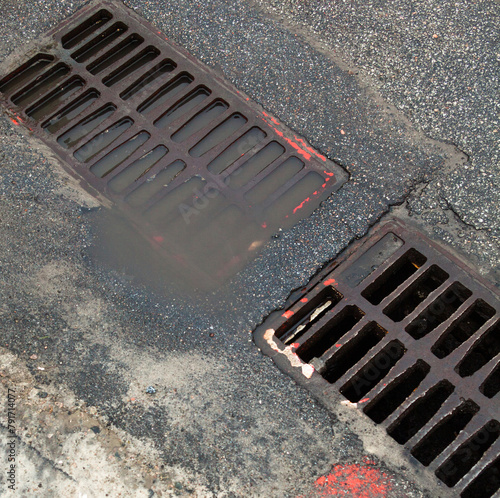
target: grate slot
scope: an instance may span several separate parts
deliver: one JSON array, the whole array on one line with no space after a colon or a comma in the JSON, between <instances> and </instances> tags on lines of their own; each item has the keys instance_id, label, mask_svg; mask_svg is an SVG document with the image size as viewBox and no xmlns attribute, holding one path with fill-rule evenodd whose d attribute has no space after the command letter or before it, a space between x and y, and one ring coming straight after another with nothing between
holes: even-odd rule
<instances>
[{"instance_id":1,"label":"grate slot","mask_svg":"<svg viewBox=\"0 0 500 498\"><path fill-rule=\"evenodd\" d=\"M500 488L500 455L493 462L484 469L460 495L461 498L491 498Z\"/></svg>"},{"instance_id":2,"label":"grate slot","mask_svg":"<svg viewBox=\"0 0 500 498\"><path fill-rule=\"evenodd\" d=\"M213 121L226 112L229 107L227 103L219 99L218 99L199 112L170 137L175 142L180 143L184 142L197 133L205 128Z\"/></svg>"},{"instance_id":3,"label":"grate slot","mask_svg":"<svg viewBox=\"0 0 500 498\"><path fill-rule=\"evenodd\" d=\"M0 92L7 96L7 97L18 89L23 87L45 68L52 63L55 59L53 56L45 54L37 54L37 55L1 80L0 85Z\"/></svg>"},{"instance_id":4,"label":"grate slot","mask_svg":"<svg viewBox=\"0 0 500 498\"><path fill-rule=\"evenodd\" d=\"M62 47L68 51L86 39L112 19L112 14L106 10L102 9L94 15L79 25L69 33L62 37Z\"/></svg>"},{"instance_id":5,"label":"grate slot","mask_svg":"<svg viewBox=\"0 0 500 498\"><path fill-rule=\"evenodd\" d=\"M194 157L200 157L229 138L248 122L248 119L239 113L235 113L228 118L211 131L191 149L189 150L189 154Z\"/></svg>"},{"instance_id":6,"label":"grate slot","mask_svg":"<svg viewBox=\"0 0 500 498\"><path fill-rule=\"evenodd\" d=\"M166 128L175 121L188 114L210 96L211 93L209 89L205 87L198 87L172 106L161 116L154 122L155 126L161 129Z\"/></svg>"},{"instance_id":7,"label":"grate slot","mask_svg":"<svg viewBox=\"0 0 500 498\"><path fill-rule=\"evenodd\" d=\"M58 137L57 141L63 148L71 148L75 145L82 139L88 135L108 118L113 115L117 108L112 104L108 104L96 111L66 132L59 137Z\"/></svg>"},{"instance_id":8,"label":"grate slot","mask_svg":"<svg viewBox=\"0 0 500 498\"><path fill-rule=\"evenodd\" d=\"M480 369L500 353L500 323L498 323L484 333L482 337L472 347L461 362L459 364L455 370L462 377L467 377L472 375Z\"/></svg>"},{"instance_id":9,"label":"grate slot","mask_svg":"<svg viewBox=\"0 0 500 498\"><path fill-rule=\"evenodd\" d=\"M322 375L328 382L333 383L337 381L353 367L357 363L375 346L385 337L388 332L375 322L371 322L364 326L358 334L336 351L326 364L326 370Z\"/></svg>"},{"instance_id":10,"label":"grate slot","mask_svg":"<svg viewBox=\"0 0 500 498\"><path fill-rule=\"evenodd\" d=\"M302 344L296 351L297 355L306 363L310 362L314 358L319 358L339 340L343 336L348 332L363 318L364 314L357 306L346 306L332 318L328 320L327 324L315 333Z\"/></svg>"},{"instance_id":11,"label":"grate slot","mask_svg":"<svg viewBox=\"0 0 500 498\"><path fill-rule=\"evenodd\" d=\"M228 181L232 188L237 189L245 185L285 153L285 148L277 142L272 141L264 147L257 153L238 168L229 176Z\"/></svg>"},{"instance_id":12,"label":"grate slot","mask_svg":"<svg viewBox=\"0 0 500 498\"><path fill-rule=\"evenodd\" d=\"M407 288L384 309L383 313L396 322L400 322L413 312L417 306L426 300L432 292L437 289L448 279L449 275L436 265L432 265ZM421 327L416 324L415 327Z\"/></svg>"},{"instance_id":13,"label":"grate slot","mask_svg":"<svg viewBox=\"0 0 500 498\"><path fill-rule=\"evenodd\" d=\"M215 174L220 174L241 157L265 139L267 135L264 131L257 127L253 127L236 140L213 160L209 163L208 168L209 171ZM226 182L229 186L230 181Z\"/></svg>"},{"instance_id":14,"label":"grate slot","mask_svg":"<svg viewBox=\"0 0 500 498\"><path fill-rule=\"evenodd\" d=\"M74 157L80 162L85 163L89 161L94 157L101 152L115 141L133 125L133 120L129 118L123 118L96 136L74 152Z\"/></svg>"},{"instance_id":15,"label":"grate slot","mask_svg":"<svg viewBox=\"0 0 500 498\"><path fill-rule=\"evenodd\" d=\"M274 201L266 210L266 216L271 225L278 224L283 220L289 217L292 213L295 214L298 210L309 208L312 195L316 195L320 187L324 182L324 178L315 172L310 172L300 178L289 188Z\"/></svg>"},{"instance_id":16,"label":"grate slot","mask_svg":"<svg viewBox=\"0 0 500 498\"><path fill-rule=\"evenodd\" d=\"M118 22L113 25L105 31L94 38L83 47L72 54L71 56L77 63L85 63L120 37L129 29L125 24Z\"/></svg>"},{"instance_id":17,"label":"grate slot","mask_svg":"<svg viewBox=\"0 0 500 498\"><path fill-rule=\"evenodd\" d=\"M39 77L31 84L26 87L12 97L11 100L14 105L21 107L26 107L40 98L49 91L63 79L70 71L69 67L61 63L55 66Z\"/></svg>"},{"instance_id":18,"label":"grate slot","mask_svg":"<svg viewBox=\"0 0 500 498\"><path fill-rule=\"evenodd\" d=\"M131 193L127 197L127 202L133 206L139 206L145 203L149 199L150 199L172 182L173 179L185 169L186 165L183 161L179 160L178 159L161 171L149 178Z\"/></svg>"},{"instance_id":19,"label":"grate slot","mask_svg":"<svg viewBox=\"0 0 500 498\"><path fill-rule=\"evenodd\" d=\"M434 330L453 316L472 294L472 292L456 281L440 295L409 324L405 329L414 339L420 339L424 337ZM441 357L445 357L450 351ZM438 285L438 281L433 285Z\"/></svg>"},{"instance_id":20,"label":"grate slot","mask_svg":"<svg viewBox=\"0 0 500 498\"><path fill-rule=\"evenodd\" d=\"M90 171L97 176L102 178L107 175L125 161L151 138L151 136L147 131L142 131L119 146L98 161L90 167Z\"/></svg>"},{"instance_id":21,"label":"grate slot","mask_svg":"<svg viewBox=\"0 0 500 498\"><path fill-rule=\"evenodd\" d=\"M72 95L81 89L85 84L83 80L79 77L73 77L58 87L58 88L26 110L26 115L37 121L57 111L62 104Z\"/></svg>"},{"instance_id":22,"label":"grate slot","mask_svg":"<svg viewBox=\"0 0 500 498\"><path fill-rule=\"evenodd\" d=\"M415 364L393 381L371 402L364 408L364 413L370 417L377 424L381 423L408 399L426 377L430 370L430 366L422 360L418 360Z\"/></svg>"},{"instance_id":23,"label":"grate slot","mask_svg":"<svg viewBox=\"0 0 500 498\"><path fill-rule=\"evenodd\" d=\"M279 188L290 180L303 169L304 165L303 161L294 156L287 159L275 169L262 179L258 184L245 194L246 199L253 204L258 204L263 202L275 192Z\"/></svg>"},{"instance_id":24,"label":"grate slot","mask_svg":"<svg viewBox=\"0 0 500 498\"><path fill-rule=\"evenodd\" d=\"M55 134L68 125L70 122L81 114L97 100L100 96L99 92L95 89L91 89L76 99L43 124L41 127L50 133Z\"/></svg>"},{"instance_id":25,"label":"grate slot","mask_svg":"<svg viewBox=\"0 0 500 498\"><path fill-rule=\"evenodd\" d=\"M152 46L148 47L125 63L105 78L103 79L103 83L108 87L110 87L129 77L134 73L157 58L160 54L159 50Z\"/></svg>"},{"instance_id":26,"label":"grate slot","mask_svg":"<svg viewBox=\"0 0 500 498\"><path fill-rule=\"evenodd\" d=\"M461 431L463 430L479 410L478 405L470 400L467 400L441 421L430 431L427 434L411 451L412 455L424 465L427 466L453 442Z\"/></svg>"},{"instance_id":27,"label":"grate slot","mask_svg":"<svg viewBox=\"0 0 500 498\"><path fill-rule=\"evenodd\" d=\"M407 350L399 340L394 340L389 343L363 366L345 385L340 388L340 392L351 402L357 402L373 389L389 372L403 356Z\"/></svg>"},{"instance_id":28,"label":"grate slot","mask_svg":"<svg viewBox=\"0 0 500 498\"><path fill-rule=\"evenodd\" d=\"M331 287L327 287L320 292L305 305L300 308L297 312L293 313L291 317L276 330L275 335L279 339L285 344L289 344L295 341L307 331L311 327L321 319L324 315L341 301L343 295Z\"/></svg>"},{"instance_id":29,"label":"grate slot","mask_svg":"<svg viewBox=\"0 0 500 498\"><path fill-rule=\"evenodd\" d=\"M387 430L388 434L400 444L404 444L408 441L427 424L438 411L455 389L449 381L445 380L440 382L420 398L414 401L410 406Z\"/></svg>"},{"instance_id":30,"label":"grate slot","mask_svg":"<svg viewBox=\"0 0 500 498\"><path fill-rule=\"evenodd\" d=\"M479 388L480 392L484 394L488 398L493 398L500 390L500 363L487 378L484 382Z\"/></svg>"},{"instance_id":31,"label":"grate slot","mask_svg":"<svg viewBox=\"0 0 500 498\"><path fill-rule=\"evenodd\" d=\"M499 422L495 420L491 420L464 443L436 470L436 476L441 480L449 487L453 487L479 462L485 453L499 437L500 433L500 426Z\"/></svg>"},{"instance_id":32,"label":"grate slot","mask_svg":"<svg viewBox=\"0 0 500 498\"><path fill-rule=\"evenodd\" d=\"M408 251L388 268L371 284L360 294L373 305L378 305L414 274L427 261L426 257L413 248Z\"/></svg>"},{"instance_id":33,"label":"grate slot","mask_svg":"<svg viewBox=\"0 0 500 498\"><path fill-rule=\"evenodd\" d=\"M476 300L472 307L467 310L464 315L449 328L438 340L431 349L434 354L439 358L443 358L447 356L476 333L483 325L495 315L495 310L482 300ZM500 338L497 338L497 352L500 352ZM489 358L491 359L496 353ZM453 305L456 303L449 303Z\"/></svg>"},{"instance_id":34,"label":"grate slot","mask_svg":"<svg viewBox=\"0 0 500 498\"><path fill-rule=\"evenodd\" d=\"M160 145L155 148L144 155L129 165L119 173L110 181L108 185L111 190L116 193L121 192L127 188L142 176L144 175L160 161L168 152L168 148L162 145Z\"/></svg>"},{"instance_id":35,"label":"grate slot","mask_svg":"<svg viewBox=\"0 0 500 498\"><path fill-rule=\"evenodd\" d=\"M166 59L161 62L139 78L136 81L120 94L120 98L127 100L138 94L150 89L158 80L172 72L177 66L172 60Z\"/></svg>"}]
</instances>

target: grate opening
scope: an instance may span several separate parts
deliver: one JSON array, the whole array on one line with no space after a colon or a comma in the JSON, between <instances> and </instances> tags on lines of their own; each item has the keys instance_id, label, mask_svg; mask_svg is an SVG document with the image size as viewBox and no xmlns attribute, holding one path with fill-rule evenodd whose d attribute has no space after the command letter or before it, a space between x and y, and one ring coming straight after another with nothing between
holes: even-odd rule
<instances>
[{"instance_id":1,"label":"grate opening","mask_svg":"<svg viewBox=\"0 0 500 498\"><path fill-rule=\"evenodd\" d=\"M127 78L140 69L154 60L160 55L160 51L153 46L149 46L137 55L133 57L109 75L103 79L103 83L108 87L112 87L114 85Z\"/></svg>"},{"instance_id":2,"label":"grate opening","mask_svg":"<svg viewBox=\"0 0 500 498\"><path fill-rule=\"evenodd\" d=\"M346 306L337 314L323 327L306 341L297 349L296 353L306 364L314 358L319 358L339 340L343 336L348 332L363 318L364 314L357 306Z\"/></svg>"},{"instance_id":3,"label":"grate opening","mask_svg":"<svg viewBox=\"0 0 500 498\"><path fill-rule=\"evenodd\" d=\"M136 34L132 34L116 46L111 49L98 59L87 66L87 70L93 75L97 75L125 57L131 53L144 42L144 39L140 36Z\"/></svg>"},{"instance_id":4,"label":"grate opening","mask_svg":"<svg viewBox=\"0 0 500 498\"><path fill-rule=\"evenodd\" d=\"M107 104L84 119L65 133L58 137L57 141L63 148L70 148L76 145L81 140L93 131L107 119L114 114L117 108L112 104Z\"/></svg>"},{"instance_id":5,"label":"grate opening","mask_svg":"<svg viewBox=\"0 0 500 498\"><path fill-rule=\"evenodd\" d=\"M217 99L199 112L170 137L174 142L181 143L187 140L192 136L204 129L213 121L220 116L225 113L229 106L227 103L219 99Z\"/></svg>"},{"instance_id":6,"label":"grate opening","mask_svg":"<svg viewBox=\"0 0 500 498\"><path fill-rule=\"evenodd\" d=\"M19 68L0 81L0 92L7 96L9 96L18 89L23 87L45 68L54 61L54 57L46 54L38 54Z\"/></svg>"},{"instance_id":7,"label":"grate opening","mask_svg":"<svg viewBox=\"0 0 500 498\"><path fill-rule=\"evenodd\" d=\"M484 382L480 387L479 391L489 398L493 398L500 390L500 363L494 370L487 378Z\"/></svg>"},{"instance_id":8,"label":"grate opening","mask_svg":"<svg viewBox=\"0 0 500 498\"><path fill-rule=\"evenodd\" d=\"M127 196L126 201L133 206L137 207L147 202L151 198L157 195L161 191L181 172L185 169L186 165L182 160L176 160L152 177L151 180L143 183L134 190Z\"/></svg>"},{"instance_id":9,"label":"grate opening","mask_svg":"<svg viewBox=\"0 0 500 498\"><path fill-rule=\"evenodd\" d=\"M147 132L143 131L138 134L117 147L91 166L90 171L97 176L102 178L107 175L126 160L137 150L147 142L152 136Z\"/></svg>"},{"instance_id":10,"label":"grate opening","mask_svg":"<svg viewBox=\"0 0 500 498\"><path fill-rule=\"evenodd\" d=\"M402 293L395 299L384 309L384 313L395 322L400 322L413 312L419 304L421 304L432 292L438 288L448 279L449 275L436 265L433 265L428 269Z\"/></svg>"},{"instance_id":11,"label":"grate opening","mask_svg":"<svg viewBox=\"0 0 500 498\"><path fill-rule=\"evenodd\" d=\"M39 99L55 85L61 82L62 80L70 71L69 67L67 65L60 63L50 69L42 75L38 77L35 81L24 88L12 97L11 100L16 106L28 106Z\"/></svg>"},{"instance_id":12,"label":"grate opening","mask_svg":"<svg viewBox=\"0 0 500 498\"><path fill-rule=\"evenodd\" d=\"M64 102L72 95L84 87L85 83L80 77L72 77L42 99L26 110L26 114L33 119L40 120L57 111Z\"/></svg>"},{"instance_id":13,"label":"grate opening","mask_svg":"<svg viewBox=\"0 0 500 498\"><path fill-rule=\"evenodd\" d=\"M419 460L423 465L427 466L453 442L459 434L467 425L479 410L479 406L470 400L467 400L457 408L434 428L415 446L411 452L413 456Z\"/></svg>"},{"instance_id":14,"label":"grate opening","mask_svg":"<svg viewBox=\"0 0 500 498\"><path fill-rule=\"evenodd\" d=\"M436 471L436 475L440 479L449 487L453 487L478 463L485 453L499 437L500 433L500 426L499 422L495 420L491 420L455 451L450 458L445 461Z\"/></svg>"},{"instance_id":15,"label":"grate opening","mask_svg":"<svg viewBox=\"0 0 500 498\"><path fill-rule=\"evenodd\" d=\"M83 163L89 162L93 158L109 146L129 129L133 125L133 121L129 118L124 118L115 123L105 130L97 135L74 152L74 157L79 161Z\"/></svg>"},{"instance_id":16,"label":"grate opening","mask_svg":"<svg viewBox=\"0 0 500 498\"><path fill-rule=\"evenodd\" d=\"M461 494L461 498L488 498L493 496L500 488L500 457L497 457L494 461L483 470L479 475Z\"/></svg>"},{"instance_id":17,"label":"grate opening","mask_svg":"<svg viewBox=\"0 0 500 498\"><path fill-rule=\"evenodd\" d=\"M375 346L385 337L387 331L381 327L375 322L370 322L353 338L339 349L328 361L326 366L326 370L322 375L328 382L333 383L340 379L346 373L359 361Z\"/></svg>"},{"instance_id":18,"label":"grate opening","mask_svg":"<svg viewBox=\"0 0 500 498\"><path fill-rule=\"evenodd\" d=\"M387 269L370 285L360 294L373 305L378 305L387 297L391 294L402 284L412 276L427 260L427 258L414 249L410 249L400 258Z\"/></svg>"},{"instance_id":19,"label":"grate opening","mask_svg":"<svg viewBox=\"0 0 500 498\"><path fill-rule=\"evenodd\" d=\"M407 326L405 330L415 339L420 339L425 336L452 316L468 298L472 295L471 291L458 282L455 282L429 305L422 313ZM449 354L450 350L443 357Z\"/></svg>"},{"instance_id":20,"label":"grate opening","mask_svg":"<svg viewBox=\"0 0 500 498\"><path fill-rule=\"evenodd\" d=\"M282 324L275 332L276 337L281 340L284 344L290 344L294 342L306 332L312 326L320 320L324 315L341 301L344 296L331 287L326 287L313 298L304 305L300 310L288 317L287 321Z\"/></svg>"},{"instance_id":21,"label":"grate opening","mask_svg":"<svg viewBox=\"0 0 500 498\"><path fill-rule=\"evenodd\" d=\"M219 174L223 172L237 160L244 155L254 147L265 139L267 135L264 131L257 127L253 127L235 141L211 162L207 166L209 171L215 174ZM232 182L228 181L228 185Z\"/></svg>"},{"instance_id":22,"label":"grate opening","mask_svg":"<svg viewBox=\"0 0 500 498\"><path fill-rule=\"evenodd\" d=\"M81 114L97 100L101 96L97 90L91 89L76 99L65 107L64 108L42 124L42 128L47 132L53 134L57 133L70 122Z\"/></svg>"},{"instance_id":23,"label":"grate opening","mask_svg":"<svg viewBox=\"0 0 500 498\"><path fill-rule=\"evenodd\" d=\"M110 189L115 192L120 192L124 190L145 174L159 162L168 152L168 148L162 145L160 145L148 152L128 166L114 177L108 184Z\"/></svg>"},{"instance_id":24,"label":"grate opening","mask_svg":"<svg viewBox=\"0 0 500 498\"><path fill-rule=\"evenodd\" d=\"M340 392L351 402L358 402L378 384L389 372L403 356L406 350L403 344L397 340L394 340L389 343L360 369L344 386L340 388Z\"/></svg>"},{"instance_id":25,"label":"grate opening","mask_svg":"<svg viewBox=\"0 0 500 498\"><path fill-rule=\"evenodd\" d=\"M434 354L439 358L443 358L447 356L476 333L483 325L495 315L495 310L482 300L477 300L469 310L443 334L431 349ZM500 338L497 338L496 344L497 352L500 352ZM490 341L490 346L495 346L495 341ZM497 354L495 352L490 359Z\"/></svg>"},{"instance_id":26,"label":"grate opening","mask_svg":"<svg viewBox=\"0 0 500 498\"><path fill-rule=\"evenodd\" d=\"M236 112L212 130L200 141L192 148L189 150L189 154L194 157L200 157L229 138L248 122L247 118Z\"/></svg>"},{"instance_id":27,"label":"grate opening","mask_svg":"<svg viewBox=\"0 0 500 498\"><path fill-rule=\"evenodd\" d=\"M291 157L287 159L273 171L270 173L245 195L249 202L256 204L263 202L274 193L277 189L290 180L303 169L304 163L299 159L295 157Z\"/></svg>"},{"instance_id":28,"label":"grate opening","mask_svg":"<svg viewBox=\"0 0 500 498\"><path fill-rule=\"evenodd\" d=\"M464 358L455 369L461 377L467 377L472 375L500 353L500 323L498 323L485 332L481 338L469 351Z\"/></svg>"},{"instance_id":29,"label":"grate opening","mask_svg":"<svg viewBox=\"0 0 500 498\"><path fill-rule=\"evenodd\" d=\"M377 424L381 423L408 399L426 377L430 370L430 366L422 360L418 360L416 363L393 381L370 403L364 409L364 413L370 417Z\"/></svg>"},{"instance_id":30,"label":"grate opening","mask_svg":"<svg viewBox=\"0 0 500 498\"><path fill-rule=\"evenodd\" d=\"M112 14L106 10L102 9L67 34L62 37L62 45L64 49L69 50L73 48L94 33L112 19Z\"/></svg>"},{"instance_id":31,"label":"grate opening","mask_svg":"<svg viewBox=\"0 0 500 498\"><path fill-rule=\"evenodd\" d=\"M124 34L129 28L123 23L119 22L114 24L104 32L94 38L83 47L72 54L71 56L77 63L84 63L96 55Z\"/></svg>"},{"instance_id":32,"label":"grate opening","mask_svg":"<svg viewBox=\"0 0 500 498\"><path fill-rule=\"evenodd\" d=\"M143 75L136 80L136 81L120 94L120 99L127 100L138 94L150 90L157 80L172 72L177 66L172 60L166 59Z\"/></svg>"},{"instance_id":33,"label":"grate opening","mask_svg":"<svg viewBox=\"0 0 500 498\"><path fill-rule=\"evenodd\" d=\"M449 396L451 395L455 388L449 381L444 380L440 382L419 399L412 403L410 407L387 429L388 434L396 440L399 444L404 444L408 441L427 424L438 411Z\"/></svg>"},{"instance_id":34,"label":"grate opening","mask_svg":"<svg viewBox=\"0 0 500 498\"><path fill-rule=\"evenodd\" d=\"M247 184L255 177L285 153L285 148L278 143L273 141L268 144L250 159L247 161L232 173L229 178L230 183L233 188L240 188Z\"/></svg>"}]
</instances>

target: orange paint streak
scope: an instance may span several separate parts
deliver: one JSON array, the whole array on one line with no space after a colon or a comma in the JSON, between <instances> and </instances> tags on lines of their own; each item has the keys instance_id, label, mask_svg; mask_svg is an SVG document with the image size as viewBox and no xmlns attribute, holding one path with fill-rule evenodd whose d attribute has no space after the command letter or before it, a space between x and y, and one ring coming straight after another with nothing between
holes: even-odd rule
<instances>
[{"instance_id":1,"label":"orange paint streak","mask_svg":"<svg viewBox=\"0 0 500 498\"><path fill-rule=\"evenodd\" d=\"M333 285L337 285L336 280L332 278L330 279L329 279L323 282L323 285L326 286Z\"/></svg>"},{"instance_id":2,"label":"orange paint streak","mask_svg":"<svg viewBox=\"0 0 500 498\"><path fill-rule=\"evenodd\" d=\"M324 170L323 173L324 171L325 175L330 176L330 177L334 176L334 173Z\"/></svg>"},{"instance_id":3,"label":"orange paint streak","mask_svg":"<svg viewBox=\"0 0 500 498\"><path fill-rule=\"evenodd\" d=\"M310 160L312 156L307 152L301 148L298 144L283 135L285 134L279 130L263 118L263 121L269 126L281 137L308 161ZM265 116L269 116L268 115L264 113Z\"/></svg>"},{"instance_id":4,"label":"orange paint streak","mask_svg":"<svg viewBox=\"0 0 500 498\"><path fill-rule=\"evenodd\" d=\"M309 302L308 301L308 298L304 297L305 298L300 299L300 302L305 303Z\"/></svg>"},{"instance_id":5,"label":"orange paint streak","mask_svg":"<svg viewBox=\"0 0 500 498\"><path fill-rule=\"evenodd\" d=\"M295 314L294 313L294 312L290 310L286 311L286 312L282 314L282 316L288 319Z\"/></svg>"},{"instance_id":6,"label":"orange paint streak","mask_svg":"<svg viewBox=\"0 0 500 498\"><path fill-rule=\"evenodd\" d=\"M153 240L158 243L162 243L164 241L164 237L160 236L153 236Z\"/></svg>"},{"instance_id":7,"label":"orange paint streak","mask_svg":"<svg viewBox=\"0 0 500 498\"><path fill-rule=\"evenodd\" d=\"M326 162L326 157L320 154L311 147L308 146L304 140L295 136L294 137L296 141L302 143L302 144L304 148L312 153L322 160Z\"/></svg>"},{"instance_id":8,"label":"orange paint streak","mask_svg":"<svg viewBox=\"0 0 500 498\"><path fill-rule=\"evenodd\" d=\"M300 347L300 343L296 342L294 344L293 342L290 346L292 347L290 348L297 349Z\"/></svg>"},{"instance_id":9,"label":"orange paint streak","mask_svg":"<svg viewBox=\"0 0 500 498\"><path fill-rule=\"evenodd\" d=\"M310 196L303 201L303 202L293 209L293 213L297 213L295 212L299 210L299 209L303 208L303 207L306 203L310 201Z\"/></svg>"},{"instance_id":10,"label":"orange paint streak","mask_svg":"<svg viewBox=\"0 0 500 498\"><path fill-rule=\"evenodd\" d=\"M11 121L14 125L19 126L19 124L15 119L11 118L10 119Z\"/></svg>"},{"instance_id":11,"label":"orange paint streak","mask_svg":"<svg viewBox=\"0 0 500 498\"><path fill-rule=\"evenodd\" d=\"M370 398L365 398L361 399L358 403L364 403L370 400L368 399Z\"/></svg>"},{"instance_id":12,"label":"orange paint streak","mask_svg":"<svg viewBox=\"0 0 500 498\"><path fill-rule=\"evenodd\" d=\"M336 347L338 348L342 346L342 344L335 344L335 348Z\"/></svg>"}]
</instances>

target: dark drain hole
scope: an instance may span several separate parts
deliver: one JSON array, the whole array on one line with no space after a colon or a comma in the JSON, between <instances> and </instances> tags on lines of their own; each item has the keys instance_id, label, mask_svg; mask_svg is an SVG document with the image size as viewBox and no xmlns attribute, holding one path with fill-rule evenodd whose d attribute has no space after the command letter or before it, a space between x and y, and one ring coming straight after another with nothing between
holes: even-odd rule
<instances>
[{"instance_id":1,"label":"dark drain hole","mask_svg":"<svg viewBox=\"0 0 500 498\"><path fill-rule=\"evenodd\" d=\"M494 370L488 377L480 387L480 392L482 392L485 396L489 398L493 398L500 390L500 364Z\"/></svg>"},{"instance_id":2,"label":"dark drain hole","mask_svg":"<svg viewBox=\"0 0 500 498\"><path fill-rule=\"evenodd\" d=\"M77 63L83 63L99 53L103 49L121 36L128 29L126 25L120 22L113 25L104 32L93 39L83 47L71 55L72 57Z\"/></svg>"},{"instance_id":3,"label":"dark drain hole","mask_svg":"<svg viewBox=\"0 0 500 498\"><path fill-rule=\"evenodd\" d=\"M166 59L153 68L136 80L136 81L120 94L120 98L127 100L137 94L145 91L151 87L151 86L156 80L173 71L177 66L172 60Z\"/></svg>"},{"instance_id":4,"label":"dark drain hole","mask_svg":"<svg viewBox=\"0 0 500 498\"><path fill-rule=\"evenodd\" d=\"M68 50L74 47L112 19L112 14L105 10L100 10L100 11L85 21L69 33L62 37L62 44L63 48Z\"/></svg>"},{"instance_id":5,"label":"dark drain hole","mask_svg":"<svg viewBox=\"0 0 500 498\"><path fill-rule=\"evenodd\" d=\"M375 322L370 322L352 339L338 350L327 363L326 372L322 375L328 382L333 383L339 379L371 350L374 346L380 342L387 333L387 331L381 327Z\"/></svg>"},{"instance_id":6,"label":"dark drain hole","mask_svg":"<svg viewBox=\"0 0 500 498\"><path fill-rule=\"evenodd\" d=\"M18 89L23 87L26 83L30 81L40 72L54 61L54 56L43 54L38 54L15 71L6 76L0 83L0 92L7 96Z\"/></svg>"},{"instance_id":7,"label":"dark drain hole","mask_svg":"<svg viewBox=\"0 0 500 498\"><path fill-rule=\"evenodd\" d=\"M498 438L500 434L500 425L497 420L492 420L478 431L468 440L457 449L449 459L436 470L436 476L441 480L449 487L455 486L461 478L465 476L479 461L485 453Z\"/></svg>"},{"instance_id":8,"label":"dark drain hole","mask_svg":"<svg viewBox=\"0 0 500 498\"><path fill-rule=\"evenodd\" d=\"M500 487L500 457L497 457L494 461L483 470L479 475L461 494L461 498L488 498L494 495Z\"/></svg>"},{"instance_id":9,"label":"dark drain hole","mask_svg":"<svg viewBox=\"0 0 500 498\"><path fill-rule=\"evenodd\" d=\"M467 299L472 295L471 291L458 282L455 282L423 311L420 315L407 326L405 330L415 339L419 339L425 336L452 316ZM450 353L445 347L440 351L443 356L436 355L441 358Z\"/></svg>"},{"instance_id":10,"label":"dark drain hole","mask_svg":"<svg viewBox=\"0 0 500 498\"><path fill-rule=\"evenodd\" d=\"M440 382L432 388L422 397L414 402L387 430L388 434L396 440L400 444L404 444L409 440L423 427L427 424L454 390L454 386L449 382L445 380Z\"/></svg>"},{"instance_id":11,"label":"dark drain hole","mask_svg":"<svg viewBox=\"0 0 500 498\"><path fill-rule=\"evenodd\" d=\"M479 410L478 406L470 400L468 400L457 408L426 435L411 451L412 455L420 461L423 465L427 466L452 443Z\"/></svg>"},{"instance_id":12,"label":"dark drain hole","mask_svg":"<svg viewBox=\"0 0 500 498\"><path fill-rule=\"evenodd\" d=\"M394 340L388 344L378 353L339 390L349 401L354 402L358 401L375 387L389 372L399 360L405 354L406 350L401 342Z\"/></svg>"},{"instance_id":13,"label":"dark drain hole","mask_svg":"<svg viewBox=\"0 0 500 498\"><path fill-rule=\"evenodd\" d=\"M319 358L343 336L353 328L362 318L364 314L357 306L346 306L323 327L298 348L297 354L306 364L314 358Z\"/></svg>"},{"instance_id":14,"label":"dark drain hole","mask_svg":"<svg viewBox=\"0 0 500 498\"><path fill-rule=\"evenodd\" d=\"M500 325L498 322L496 325L489 329L471 349L460 363L456 369L460 376L465 377L473 375L477 371L485 365L492 359L500 353Z\"/></svg>"},{"instance_id":15,"label":"dark drain hole","mask_svg":"<svg viewBox=\"0 0 500 498\"><path fill-rule=\"evenodd\" d=\"M319 293L277 329L275 333L276 337L281 340L284 344L289 344L293 342L301 336L329 310L339 303L344 296L331 287L327 287Z\"/></svg>"},{"instance_id":16,"label":"dark drain hole","mask_svg":"<svg viewBox=\"0 0 500 498\"><path fill-rule=\"evenodd\" d=\"M414 249L411 249L400 258L387 269L370 285L362 292L362 296L374 305L378 305L388 296L417 271L427 260L427 258Z\"/></svg>"},{"instance_id":17,"label":"dark drain hole","mask_svg":"<svg viewBox=\"0 0 500 498\"><path fill-rule=\"evenodd\" d=\"M365 407L364 411L375 423L380 424L402 404L407 399L426 377L430 370L430 366L422 360L418 360L415 364L396 379L390 384L370 403Z\"/></svg>"},{"instance_id":18,"label":"dark drain hole","mask_svg":"<svg viewBox=\"0 0 500 498\"><path fill-rule=\"evenodd\" d=\"M449 275L436 265L432 265L427 271L414 282L399 296L395 299L384 309L384 313L395 322L400 322L414 311L416 307L424 301L432 292L438 288L448 279Z\"/></svg>"}]
</instances>

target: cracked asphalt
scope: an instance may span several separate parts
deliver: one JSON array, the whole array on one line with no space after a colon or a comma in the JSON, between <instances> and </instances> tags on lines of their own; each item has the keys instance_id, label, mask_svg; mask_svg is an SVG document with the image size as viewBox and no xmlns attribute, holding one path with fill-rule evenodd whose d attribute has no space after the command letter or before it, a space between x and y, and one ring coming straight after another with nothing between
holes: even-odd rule
<instances>
[{"instance_id":1,"label":"cracked asphalt","mask_svg":"<svg viewBox=\"0 0 500 498\"><path fill-rule=\"evenodd\" d=\"M314 481L341 466L355 466L364 483L373 478L376 483L367 496L408 497L453 496L424 469L406 458L398 446L370 423L351 424L342 405L332 414L281 372L253 344L250 331L319 269L389 212L409 221L454 251L493 284L499 286L499 202L498 2L372 2L236 1L210 0L204 3L136 0L126 4L187 50L219 72L351 174L351 180L309 217L289 230L278 233L257 258L224 287L211 293L179 293L166 285L162 292L149 288L123 267L106 265L92 254L100 239L95 227L105 210L64 173L52 153L0 111L0 384L4 400L8 388L17 389L18 496L305 496L323 496ZM59 0L0 0L0 73L4 75L29 44L87 2ZM7 497L6 474L1 472L0 482ZM145 394L151 384L157 393ZM3 437L0 452L7 454Z\"/></svg>"}]
</instances>

